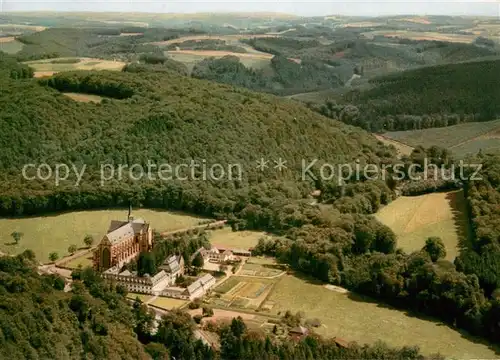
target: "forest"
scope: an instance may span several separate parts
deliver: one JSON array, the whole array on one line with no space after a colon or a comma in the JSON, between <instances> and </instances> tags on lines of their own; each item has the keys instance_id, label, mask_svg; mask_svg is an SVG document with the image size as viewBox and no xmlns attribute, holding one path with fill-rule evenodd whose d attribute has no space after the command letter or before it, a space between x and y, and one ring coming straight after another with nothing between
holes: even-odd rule
<instances>
[{"instance_id":1,"label":"forest","mask_svg":"<svg viewBox=\"0 0 500 360\"><path fill-rule=\"evenodd\" d=\"M109 59L117 58L130 59L144 53L163 53L158 47L146 43L156 41L171 40L183 35L191 35L200 33L199 31L189 30L179 30L159 28L126 28L120 29L98 28L50 28L43 31L16 38L25 45L21 51L16 54L16 58L20 61L34 60L61 57L85 57ZM143 34L136 36L118 36L122 31L139 32Z\"/></svg>"},{"instance_id":2,"label":"forest","mask_svg":"<svg viewBox=\"0 0 500 360\"><path fill-rule=\"evenodd\" d=\"M271 67L272 73L262 70L255 70L244 66L236 56L226 56L220 59L210 58L201 61L195 65L192 74L193 78L204 79L247 88L255 91L266 92L283 96L303 92L339 87L343 84L338 75L337 71L320 62L314 61L302 61L300 64L283 56L276 56L271 59Z\"/></svg>"},{"instance_id":3,"label":"forest","mask_svg":"<svg viewBox=\"0 0 500 360\"><path fill-rule=\"evenodd\" d=\"M481 172L482 180L466 182L464 188L467 198L470 222L474 235L471 246L461 253L457 261L457 268L466 273L476 274L486 294L497 298L500 285L500 227L498 221L500 214L500 183L499 179L500 169L500 156L481 155L475 160L483 165Z\"/></svg>"},{"instance_id":4,"label":"forest","mask_svg":"<svg viewBox=\"0 0 500 360\"><path fill-rule=\"evenodd\" d=\"M395 151L385 147L365 131L322 116L294 102L240 88L180 76L173 71L140 73L128 72L70 72L39 80L14 76L23 67L8 57L3 57L0 80L7 91L0 93L1 125L0 143L5 150L0 155L0 216L18 216L78 209L105 208L128 205L179 210L228 220L234 229L263 229L282 236L276 241L260 243L256 251L276 257L296 270L407 310L433 316L449 324L496 342L500 340L500 302L494 290L499 286L487 267L496 264L494 257L486 264L478 263L473 256L480 247L470 247L471 255L455 265L443 261L440 239L428 239L429 245L415 254L405 254L398 250L394 233L370 216L395 197L393 183L350 178L341 187L336 180L324 181L315 177L300 181L301 159L321 159L325 162L341 164L390 164L397 160ZM139 164L146 167L149 161L176 164L196 159L225 164L241 164L246 172L242 180L205 181L112 179L102 184L99 170L101 164ZM486 184L473 184L468 194L476 227L477 244L494 247L499 238L493 220L498 183L498 160L491 159ZM22 164L41 162L53 165L66 162L79 166L86 165L86 171L79 186L69 177L56 186L53 181L27 180L21 176ZM208 350L187 340L189 350L174 347L182 343L171 331L179 326L169 323L160 342L173 354L205 354ZM255 161L261 158L275 159L280 156L287 160L287 171L263 173L255 168ZM108 97L100 104L78 103L62 95L60 91L85 92ZM299 351L324 351L334 355L337 348L306 342L312 349ZM221 350L230 349L244 341L233 333ZM311 205L310 192L320 189L322 206ZM288 347L267 345L273 352L292 351L290 358L301 355ZM260 348L267 340L238 349ZM394 358L410 358L396 351ZM410 356L420 357L413 349Z\"/></svg>"},{"instance_id":5,"label":"forest","mask_svg":"<svg viewBox=\"0 0 500 360\"><path fill-rule=\"evenodd\" d=\"M0 303L2 310L0 314L0 354L1 358L24 359L71 358L102 359L152 359L157 360L180 359L270 359L356 359L360 358L406 360L443 359L439 356L425 357L420 354L418 347L409 347L393 349L381 343L370 346L354 344L349 348L342 348L332 341L311 335L297 343L289 341L279 341L262 333L248 329L241 318L235 318L230 324L214 328L221 338L221 348L218 352L194 337L195 323L188 313L176 310L163 315L155 327L155 313L137 299L132 305L126 301L126 288L106 282L90 268L75 270L73 274L72 293L63 292L65 281L56 275L39 275L36 270L36 260L29 250L15 257L0 257Z\"/></svg>"},{"instance_id":6,"label":"forest","mask_svg":"<svg viewBox=\"0 0 500 360\"><path fill-rule=\"evenodd\" d=\"M466 122L494 120L500 116L500 92L495 75L500 69L500 60L484 60L472 62L435 66L402 72L372 79L368 89L355 89L345 94L336 102L330 100L321 105L311 104L309 106L324 115L373 132L379 132L423 129L433 127L444 127Z\"/></svg>"}]
</instances>

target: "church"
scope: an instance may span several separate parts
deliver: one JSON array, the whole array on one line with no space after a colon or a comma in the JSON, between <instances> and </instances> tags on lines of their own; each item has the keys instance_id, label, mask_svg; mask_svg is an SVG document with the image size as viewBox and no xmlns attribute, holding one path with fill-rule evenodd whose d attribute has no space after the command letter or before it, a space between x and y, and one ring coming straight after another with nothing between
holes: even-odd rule
<instances>
[{"instance_id":1,"label":"church","mask_svg":"<svg viewBox=\"0 0 500 360\"><path fill-rule=\"evenodd\" d=\"M106 234L102 239L94 251L93 256L93 266L95 270L102 272L114 267L120 268L125 264L129 262L138 256L140 252L148 252L152 249L153 243L153 231L149 223L147 223L142 219L134 219L129 209L128 221L113 220L110 225Z\"/></svg>"}]
</instances>

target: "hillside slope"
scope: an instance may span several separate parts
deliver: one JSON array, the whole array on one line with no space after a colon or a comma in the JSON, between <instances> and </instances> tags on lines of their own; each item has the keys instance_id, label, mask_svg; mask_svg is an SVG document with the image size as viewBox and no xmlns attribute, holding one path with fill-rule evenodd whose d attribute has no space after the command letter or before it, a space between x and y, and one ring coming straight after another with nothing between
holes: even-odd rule
<instances>
[{"instance_id":1,"label":"hillside slope","mask_svg":"<svg viewBox=\"0 0 500 360\"><path fill-rule=\"evenodd\" d=\"M4 170L0 187L0 194L17 197L23 194L51 194L55 191L71 192L98 189L101 195L100 172L102 164L125 165L140 165L147 169L148 162L178 166L195 161L199 166L195 171L196 178L184 172L176 181L152 181L145 177L140 181L133 181L127 176L118 181L107 181L102 188L115 192L147 183L151 186L175 186L184 189L195 187L214 190L224 190L224 196L219 193L214 197L227 197L236 202L235 193L250 186L262 184L266 187L289 188L283 191L294 197L301 197L310 184L301 180L302 159L307 162L317 159L335 164L352 162L356 159L377 163L393 155L366 132L323 117L298 104L271 96L188 78L168 73L116 73L104 72L62 73L45 81L3 79L4 87L9 90L0 94L0 128L5 129L0 135L0 144L4 150L0 155L0 168ZM53 181L38 182L21 179L21 169L26 164L43 162L52 165L59 163L73 163L81 168L84 163L87 167L79 188L74 187L75 174L56 188ZM215 164L220 164L227 174L231 166L241 168L241 178L199 181L204 161L208 169ZM85 92L109 97L100 104L80 103L66 97L57 90L69 92ZM0 212L24 212L10 198L0 204ZM93 202L94 206L120 204L127 196L123 194L118 197L114 194L112 202L108 198ZM287 169L281 173L272 168L281 156L285 161ZM256 169L257 161L263 158L269 161L267 172ZM165 206L164 195L150 196L159 203L149 205ZM56 205L46 199L40 206L50 210ZM142 193L137 201L143 203L148 196ZM81 201L80 197L71 201L72 207ZM192 181L181 180L187 174Z\"/></svg>"},{"instance_id":2,"label":"hillside slope","mask_svg":"<svg viewBox=\"0 0 500 360\"><path fill-rule=\"evenodd\" d=\"M133 321L132 313L123 297L111 292L105 295L106 302L90 295L87 291L82 290L71 293L63 293L64 280L54 275L46 276L39 276L34 268L35 260L29 251L15 257L0 257L0 359L76 359L80 358L93 359L149 359L142 345L132 331Z\"/></svg>"},{"instance_id":3,"label":"hillside slope","mask_svg":"<svg viewBox=\"0 0 500 360\"><path fill-rule=\"evenodd\" d=\"M322 106L316 106L317 110L327 116L340 119L346 123L356 125L372 131L389 131L412 130L453 125L465 122L495 120L500 114L500 88L497 75L500 70L500 60L482 60L471 62L461 63L420 68L373 79L369 88L352 90L341 97L338 105L327 102ZM351 108L353 104L357 109L346 109L346 105Z\"/></svg>"}]
</instances>

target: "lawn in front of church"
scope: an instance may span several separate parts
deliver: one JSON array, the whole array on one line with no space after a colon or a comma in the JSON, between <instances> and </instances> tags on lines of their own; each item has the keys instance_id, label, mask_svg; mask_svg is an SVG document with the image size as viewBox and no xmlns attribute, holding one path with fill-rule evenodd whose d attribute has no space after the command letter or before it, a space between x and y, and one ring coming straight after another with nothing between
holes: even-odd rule
<instances>
[{"instance_id":1,"label":"lawn in front of church","mask_svg":"<svg viewBox=\"0 0 500 360\"><path fill-rule=\"evenodd\" d=\"M92 235L96 245L106 233L111 220L126 220L128 215L128 209L112 210L82 211L36 217L17 218L13 219L7 218L0 218L0 252L7 254L18 254L27 249L33 250L38 260L44 262L48 262L50 252L57 252L59 258L68 255L68 249L70 245L76 245L78 249L85 247L83 240L87 234ZM156 230L160 232L183 229L198 224L205 219L180 213L142 209L132 210L132 217L137 218L142 218ZM19 232L23 234L17 245L11 235L14 232Z\"/></svg>"}]
</instances>

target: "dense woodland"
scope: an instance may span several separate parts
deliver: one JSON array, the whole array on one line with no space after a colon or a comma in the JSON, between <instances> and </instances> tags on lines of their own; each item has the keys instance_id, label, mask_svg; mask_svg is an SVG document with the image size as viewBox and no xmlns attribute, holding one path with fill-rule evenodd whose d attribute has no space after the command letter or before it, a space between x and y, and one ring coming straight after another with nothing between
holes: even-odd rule
<instances>
[{"instance_id":1,"label":"dense woodland","mask_svg":"<svg viewBox=\"0 0 500 360\"><path fill-rule=\"evenodd\" d=\"M500 116L500 89L496 75L500 69L500 60L487 60L474 62L428 67L372 79L370 88L362 90L357 89L347 93L337 102L329 101L322 105L309 105L326 116L375 132L423 129L433 127L444 127L466 122L494 120Z\"/></svg>"},{"instance_id":2,"label":"dense woodland","mask_svg":"<svg viewBox=\"0 0 500 360\"><path fill-rule=\"evenodd\" d=\"M241 318L233 320L231 324L214 329L221 337L221 350L216 351L194 338L195 323L189 314L181 311L172 311L162 317L155 326L155 314L137 299L132 305L125 298L127 293L124 288L106 282L89 268L75 271L73 275L72 291L68 293L62 291L65 284L62 278L52 275L39 275L35 269L36 260L31 252L27 251L20 256L0 258L0 356L12 359L64 359L68 358L103 359L152 359L156 360L179 359L219 359L223 360L240 359L356 359L360 358L406 360L442 359L437 356L427 358L421 355L417 347L407 347L400 349L392 349L381 343L371 346L353 345L348 349L341 348L332 341L315 336L309 336L297 343L276 340L262 333L248 330Z\"/></svg>"},{"instance_id":3,"label":"dense woodland","mask_svg":"<svg viewBox=\"0 0 500 360\"><path fill-rule=\"evenodd\" d=\"M341 86L342 82L339 78L337 72L333 70L327 65L317 61L302 61L300 64L293 60L282 56L276 56L271 59L271 72L264 70L255 70L244 66L236 56L227 56L220 59L208 58L196 64L192 73L193 77L247 88L252 90L271 93L279 95L286 95L317 90L335 88Z\"/></svg>"},{"instance_id":4,"label":"dense woodland","mask_svg":"<svg viewBox=\"0 0 500 360\"><path fill-rule=\"evenodd\" d=\"M500 157L496 156L479 155L481 156L476 160L484 166L480 173L482 180L466 182L465 186L472 229L474 233L471 244L463 251L457 261L457 267L466 273L472 273L477 275L481 284L487 295L494 297L498 296L498 288L500 288L500 228L498 220L500 215Z\"/></svg>"}]
</instances>

